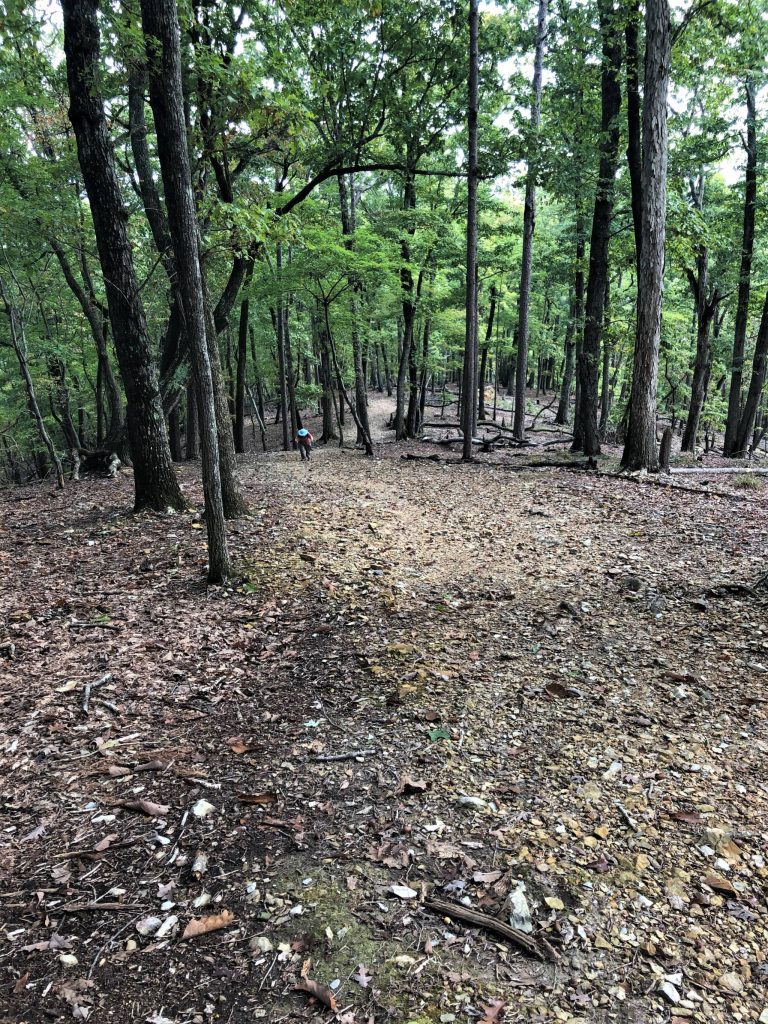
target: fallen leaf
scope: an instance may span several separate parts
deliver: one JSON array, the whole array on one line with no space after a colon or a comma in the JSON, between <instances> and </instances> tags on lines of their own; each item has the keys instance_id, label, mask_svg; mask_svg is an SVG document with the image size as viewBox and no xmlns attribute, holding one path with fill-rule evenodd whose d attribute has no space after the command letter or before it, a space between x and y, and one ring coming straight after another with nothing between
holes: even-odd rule
<instances>
[{"instance_id":1,"label":"fallen leaf","mask_svg":"<svg viewBox=\"0 0 768 1024\"><path fill-rule=\"evenodd\" d=\"M309 978L302 978L294 987L294 991L302 991L317 999L330 1009L336 1011L337 1005L334 996L329 988Z\"/></svg>"},{"instance_id":2,"label":"fallen leaf","mask_svg":"<svg viewBox=\"0 0 768 1024\"><path fill-rule=\"evenodd\" d=\"M237 798L242 803L250 805L269 805L277 801L277 795L272 792L263 792L254 794L238 793Z\"/></svg>"},{"instance_id":3,"label":"fallen leaf","mask_svg":"<svg viewBox=\"0 0 768 1024\"><path fill-rule=\"evenodd\" d=\"M502 1019L505 1003L501 1000L492 1000L487 1006L483 1007L484 1013L483 1017L480 1019L479 1024L496 1024Z\"/></svg>"},{"instance_id":4,"label":"fallen leaf","mask_svg":"<svg viewBox=\"0 0 768 1024\"><path fill-rule=\"evenodd\" d=\"M18 994L24 991L30 978L30 973L27 972L17 979L12 990L14 994Z\"/></svg>"},{"instance_id":5,"label":"fallen leaf","mask_svg":"<svg viewBox=\"0 0 768 1024\"><path fill-rule=\"evenodd\" d=\"M105 837L96 844L92 849L96 852L102 852L110 847L113 842L119 838L119 834L110 834Z\"/></svg>"},{"instance_id":6,"label":"fallen leaf","mask_svg":"<svg viewBox=\"0 0 768 1024\"><path fill-rule=\"evenodd\" d=\"M230 910L224 910L221 913L205 917L192 919L186 926L182 935L182 939L187 939L196 937L212 931L227 927L234 922L234 916Z\"/></svg>"},{"instance_id":7,"label":"fallen leaf","mask_svg":"<svg viewBox=\"0 0 768 1024\"><path fill-rule=\"evenodd\" d=\"M498 870L487 872L475 872L472 877L473 882L489 885L499 880L502 876L503 872Z\"/></svg>"},{"instance_id":8,"label":"fallen leaf","mask_svg":"<svg viewBox=\"0 0 768 1024\"><path fill-rule=\"evenodd\" d=\"M367 988L372 980L372 976L364 965L359 964L356 973L352 974L352 979L363 988Z\"/></svg>"},{"instance_id":9,"label":"fallen leaf","mask_svg":"<svg viewBox=\"0 0 768 1024\"><path fill-rule=\"evenodd\" d=\"M410 795L423 793L432 785L424 780L417 780L408 775L404 775L400 780L394 792L397 795Z\"/></svg>"},{"instance_id":10,"label":"fallen leaf","mask_svg":"<svg viewBox=\"0 0 768 1024\"><path fill-rule=\"evenodd\" d=\"M138 800L121 800L113 802L113 806L115 806L145 814L151 817L161 817L167 815L170 810L169 806L156 803L146 799L140 799Z\"/></svg>"}]
</instances>

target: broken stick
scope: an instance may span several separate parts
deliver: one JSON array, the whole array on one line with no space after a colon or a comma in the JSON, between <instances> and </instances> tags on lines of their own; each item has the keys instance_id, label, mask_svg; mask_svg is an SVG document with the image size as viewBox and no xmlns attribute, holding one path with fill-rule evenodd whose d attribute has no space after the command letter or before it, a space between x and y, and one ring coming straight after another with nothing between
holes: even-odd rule
<instances>
[{"instance_id":1,"label":"broken stick","mask_svg":"<svg viewBox=\"0 0 768 1024\"><path fill-rule=\"evenodd\" d=\"M559 960L559 956L546 940L542 939L540 943L523 932L494 917L456 904L434 899L425 900L424 906L437 914L449 916L459 920L495 933L516 945L531 955L542 961L549 960L555 961Z\"/></svg>"},{"instance_id":2,"label":"broken stick","mask_svg":"<svg viewBox=\"0 0 768 1024\"><path fill-rule=\"evenodd\" d=\"M82 705L82 709L83 713L88 714L88 710L91 697L92 690L104 684L112 678L112 672L108 672L96 681L85 684L84 697Z\"/></svg>"},{"instance_id":3,"label":"broken stick","mask_svg":"<svg viewBox=\"0 0 768 1024\"><path fill-rule=\"evenodd\" d=\"M344 753L324 755L319 755L312 759L316 762L337 762L372 755L378 752L377 749L364 749Z\"/></svg>"}]
</instances>

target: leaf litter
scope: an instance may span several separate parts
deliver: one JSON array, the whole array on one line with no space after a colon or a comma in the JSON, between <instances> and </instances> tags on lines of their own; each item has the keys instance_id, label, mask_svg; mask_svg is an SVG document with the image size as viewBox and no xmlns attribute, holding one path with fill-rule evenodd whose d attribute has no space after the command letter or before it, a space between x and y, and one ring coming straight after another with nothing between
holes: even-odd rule
<instances>
[{"instance_id":1,"label":"leaf litter","mask_svg":"<svg viewBox=\"0 0 768 1024\"><path fill-rule=\"evenodd\" d=\"M243 468L256 515L229 528L243 582L204 593L199 587L200 539L177 517L128 516L128 485L86 481L63 498L42 488L30 502L0 498L0 547L23 535L25 548L5 561L0 652L4 836L0 856L3 998L17 1018L191 1021L338 1017L361 1024L383 1011L402 1021L469 1020L723 1022L768 1019L766 897L768 828L767 737L768 616L759 596L725 588L700 610L690 602L715 585L754 580L764 568L768 515L758 496L738 502L578 474L505 473L502 467L402 462L384 448L375 464L322 450L309 476L280 453ZM429 912L422 902L433 893L485 916L508 922L510 895L523 892L534 931L557 951L559 964L538 963L485 929ZM102 636L61 627L102 615L121 627ZM82 688L111 672L82 715ZM181 470L191 501L200 501L196 483Z\"/></svg>"}]
</instances>

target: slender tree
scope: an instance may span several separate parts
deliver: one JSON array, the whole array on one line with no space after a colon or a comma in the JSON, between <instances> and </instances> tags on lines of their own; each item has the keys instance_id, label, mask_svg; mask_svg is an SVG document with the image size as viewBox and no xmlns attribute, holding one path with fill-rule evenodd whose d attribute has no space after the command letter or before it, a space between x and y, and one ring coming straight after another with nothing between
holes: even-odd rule
<instances>
[{"instance_id":1,"label":"slender tree","mask_svg":"<svg viewBox=\"0 0 768 1024\"><path fill-rule=\"evenodd\" d=\"M747 117L745 189L740 269L732 357L728 407L724 443L724 455L729 457L742 454L736 443L741 414L744 358L749 308L751 281L751 267L753 258L757 196L757 166L758 154L756 112L756 89L754 77L748 76L745 82Z\"/></svg>"},{"instance_id":2,"label":"slender tree","mask_svg":"<svg viewBox=\"0 0 768 1024\"><path fill-rule=\"evenodd\" d=\"M204 292L200 262L200 238L192 182L184 114L180 50L180 31L175 0L141 0L142 19L147 49L151 105L155 120L158 150L168 215L168 222L174 249L179 293L186 332L192 349L202 453L202 464L209 561L208 582L220 584L230 573L219 463L219 445L213 380L208 350Z\"/></svg>"},{"instance_id":3,"label":"slender tree","mask_svg":"<svg viewBox=\"0 0 768 1024\"><path fill-rule=\"evenodd\" d=\"M572 449L593 456L601 453L598 423L598 382L606 289L609 270L609 249L614 187L620 137L619 116L621 105L621 95L619 78L621 65L621 44L616 15L611 0L598 0L602 44L601 81L601 135L599 172L592 224L584 326L581 354L577 367L580 394L577 406Z\"/></svg>"},{"instance_id":4,"label":"slender tree","mask_svg":"<svg viewBox=\"0 0 768 1024\"><path fill-rule=\"evenodd\" d=\"M69 113L77 144L79 162L88 196L105 287L113 335L127 400L127 428L135 482L135 510L149 508L160 511L187 507L173 467L160 397L158 378L126 226L127 220L115 168L113 146L108 131L103 102L99 89L99 31L96 0L63 0L64 38L70 106Z\"/></svg>"},{"instance_id":5,"label":"slender tree","mask_svg":"<svg viewBox=\"0 0 768 1024\"><path fill-rule=\"evenodd\" d=\"M522 441L525 436L525 420L526 406L525 395L528 371L529 317L533 252L535 224L536 188L538 170L538 156L543 70L543 62L547 17L547 0L539 0L538 5L530 126L528 149L523 228L523 242L518 307L518 354L516 366L515 406L513 428L515 437Z\"/></svg>"},{"instance_id":6,"label":"slender tree","mask_svg":"<svg viewBox=\"0 0 768 1024\"><path fill-rule=\"evenodd\" d=\"M666 216L667 161L668 157L667 98L669 82L671 39L668 0L646 0L646 20L645 86L643 116L643 159L641 189L642 258L638 283L637 316L632 385L630 397L628 430L621 465L628 470L655 470L658 464L656 438L657 387L663 287Z\"/></svg>"},{"instance_id":7,"label":"slender tree","mask_svg":"<svg viewBox=\"0 0 768 1024\"><path fill-rule=\"evenodd\" d=\"M463 376L462 383L463 397L462 416L463 446L462 458L467 462L472 460L472 443L476 426L477 400L477 181L478 139L478 31L479 9L478 0L469 0L469 54L467 122L468 129L466 259L465 335Z\"/></svg>"}]
</instances>

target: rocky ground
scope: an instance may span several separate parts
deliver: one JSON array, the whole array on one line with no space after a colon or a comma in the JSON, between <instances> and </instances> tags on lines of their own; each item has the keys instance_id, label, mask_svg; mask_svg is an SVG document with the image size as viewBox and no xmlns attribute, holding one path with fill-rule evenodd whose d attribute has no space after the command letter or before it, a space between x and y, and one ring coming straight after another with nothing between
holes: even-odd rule
<instances>
[{"instance_id":1,"label":"rocky ground","mask_svg":"<svg viewBox=\"0 0 768 1024\"><path fill-rule=\"evenodd\" d=\"M381 444L385 406L379 403L377 459L321 446L310 469L282 451L244 458L241 471L254 516L230 526L238 575L231 587L204 590L204 536L198 510L168 518L130 515L131 480L87 480L58 494L45 487L5 492L0 499L1 620L0 1021L201 1024L304 1020L345 1023L768 1021L768 686L768 594L757 583L768 570L768 514L762 481L685 480L688 490L569 470L511 470L527 458L499 451L465 467L437 446ZM527 951L492 928L511 917L533 946ZM191 510L200 507L196 466L180 469ZM452 915L453 907L487 915L481 926ZM404 461L401 455L436 451L442 462Z\"/></svg>"}]
</instances>

